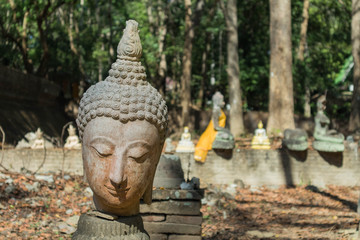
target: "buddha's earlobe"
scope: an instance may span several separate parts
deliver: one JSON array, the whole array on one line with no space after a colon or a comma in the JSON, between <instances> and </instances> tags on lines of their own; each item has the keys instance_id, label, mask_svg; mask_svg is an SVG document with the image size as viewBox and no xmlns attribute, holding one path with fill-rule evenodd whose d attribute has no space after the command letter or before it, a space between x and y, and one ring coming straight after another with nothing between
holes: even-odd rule
<instances>
[{"instance_id":1,"label":"buddha's earlobe","mask_svg":"<svg viewBox=\"0 0 360 240\"><path fill-rule=\"evenodd\" d=\"M150 204L152 203L152 199L153 183L153 179L154 179L153 177L151 181L148 185L143 195L143 200L146 204Z\"/></svg>"}]
</instances>

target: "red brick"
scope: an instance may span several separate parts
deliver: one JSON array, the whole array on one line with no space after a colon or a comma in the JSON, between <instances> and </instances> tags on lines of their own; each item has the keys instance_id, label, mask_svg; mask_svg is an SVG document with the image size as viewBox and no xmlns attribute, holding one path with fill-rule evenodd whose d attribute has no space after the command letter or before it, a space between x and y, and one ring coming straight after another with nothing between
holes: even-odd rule
<instances>
[{"instance_id":1,"label":"red brick","mask_svg":"<svg viewBox=\"0 0 360 240\"><path fill-rule=\"evenodd\" d=\"M142 218L144 222L160 222L165 221L165 215L143 215Z\"/></svg>"}]
</instances>

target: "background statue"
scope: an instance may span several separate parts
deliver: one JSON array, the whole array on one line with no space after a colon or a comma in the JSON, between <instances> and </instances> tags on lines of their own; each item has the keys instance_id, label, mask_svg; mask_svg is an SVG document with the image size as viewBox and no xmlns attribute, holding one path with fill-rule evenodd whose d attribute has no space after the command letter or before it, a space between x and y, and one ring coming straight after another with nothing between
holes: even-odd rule
<instances>
[{"instance_id":1,"label":"background statue","mask_svg":"<svg viewBox=\"0 0 360 240\"><path fill-rule=\"evenodd\" d=\"M194 152L195 147L194 146L193 142L191 140L191 135L188 127L184 127L184 132L182 133L181 138L177 146L176 151L177 152Z\"/></svg>"},{"instance_id":2,"label":"background statue","mask_svg":"<svg viewBox=\"0 0 360 240\"><path fill-rule=\"evenodd\" d=\"M218 149L230 149L234 148L234 139L232 135L228 129L225 129L226 120L226 116L222 109L225 104L223 95L219 92L217 92L212 96L213 103L213 107L212 118L208 126L204 132L201 136L196 146L195 150L194 159L199 162L205 162L207 154L207 152L213 148Z\"/></svg>"},{"instance_id":3,"label":"background statue","mask_svg":"<svg viewBox=\"0 0 360 240\"><path fill-rule=\"evenodd\" d=\"M165 133L167 125L167 107L159 92L146 81L145 69L141 64L140 60L142 49L138 33L138 23L133 20L128 20L123 35L117 50L117 60L112 65L108 76L105 80L90 87L81 100L77 122L80 138L82 138L82 152L84 168L88 182L94 194L93 198L96 209L102 213L119 216L135 216L134 221L130 224L143 231L142 223L137 225L141 218L138 214L140 198L143 198L144 202L150 204L152 199L153 180L165 138ZM79 227L77 235L86 234L91 230L87 227L89 217L82 215L79 221ZM94 228L100 220L95 217ZM115 226L114 231L121 228Z\"/></svg>"},{"instance_id":4,"label":"background statue","mask_svg":"<svg viewBox=\"0 0 360 240\"><path fill-rule=\"evenodd\" d=\"M344 151L344 146L343 142L345 137L340 133L335 130L329 130L330 119L325 115L324 111L326 108L326 96L320 96L317 102L317 113L315 117L315 128L314 135L315 141L313 142L313 146L316 150L320 151L333 152L340 152Z\"/></svg>"},{"instance_id":5,"label":"background statue","mask_svg":"<svg viewBox=\"0 0 360 240\"><path fill-rule=\"evenodd\" d=\"M81 149L81 144L77 135L76 134L76 129L72 126L74 125L70 125L68 129L68 133L69 135L64 146L64 148L69 149Z\"/></svg>"},{"instance_id":6,"label":"background statue","mask_svg":"<svg viewBox=\"0 0 360 240\"><path fill-rule=\"evenodd\" d=\"M258 127L255 131L255 134L252 140L251 144L253 149L269 149L271 148L270 143L270 141L266 133L266 131L263 127L263 125L262 121L259 121Z\"/></svg>"}]
</instances>

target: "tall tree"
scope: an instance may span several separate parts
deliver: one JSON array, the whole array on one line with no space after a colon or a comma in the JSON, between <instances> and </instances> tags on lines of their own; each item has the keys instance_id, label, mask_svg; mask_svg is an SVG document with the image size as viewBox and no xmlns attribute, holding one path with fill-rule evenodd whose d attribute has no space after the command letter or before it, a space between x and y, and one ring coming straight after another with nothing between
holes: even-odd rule
<instances>
[{"instance_id":1,"label":"tall tree","mask_svg":"<svg viewBox=\"0 0 360 240\"><path fill-rule=\"evenodd\" d=\"M295 128L294 117L293 84L292 77L292 56L291 33L291 0L270 0L270 46L271 54L270 58L269 109L269 117L267 125L267 132L277 134L287 128Z\"/></svg>"},{"instance_id":2,"label":"tall tree","mask_svg":"<svg viewBox=\"0 0 360 240\"><path fill-rule=\"evenodd\" d=\"M309 0L304 0L303 3L303 10L302 14L303 20L301 26L300 36L300 40L298 52L298 56L297 56L300 61L303 61L304 59L304 54L306 46L307 30L308 23L309 17Z\"/></svg>"},{"instance_id":3,"label":"tall tree","mask_svg":"<svg viewBox=\"0 0 360 240\"><path fill-rule=\"evenodd\" d=\"M183 68L181 80L181 100L182 112L181 116L182 122L182 126L188 125L189 121L190 108L191 96L190 84L191 80L191 71L192 65L191 61L192 53L192 41L194 37L194 33L191 16L192 18L191 0L184 0L185 10L185 39L183 56L182 60Z\"/></svg>"},{"instance_id":4,"label":"tall tree","mask_svg":"<svg viewBox=\"0 0 360 240\"><path fill-rule=\"evenodd\" d=\"M304 63L304 55L306 47L307 31L308 22L309 18L309 0L304 0L303 3L303 10L302 14L303 20L301 25L300 36L300 40L297 57L299 62L300 61L303 65ZM304 116L309 118L310 116L311 118L311 111L310 102L311 94L308 81L307 80L306 75L304 79L305 81L305 87Z\"/></svg>"},{"instance_id":5,"label":"tall tree","mask_svg":"<svg viewBox=\"0 0 360 240\"><path fill-rule=\"evenodd\" d=\"M349 127L349 131L354 131L360 129L360 0L352 0L352 19L351 28L352 48L352 52L354 64L353 81L354 88L352 102L350 118Z\"/></svg>"},{"instance_id":6,"label":"tall tree","mask_svg":"<svg viewBox=\"0 0 360 240\"><path fill-rule=\"evenodd\" d=\"M238 35L237 0L228 0L227 3L226 10L222 1L220 1L224 14L227 28L227 71L229 86L229 99L231 108L230 109L230 130L234 136L239 136L244 133L244 126L243 119L242 104L240 82L239 55L238 57Z\"/></svg>"}]
</instances>

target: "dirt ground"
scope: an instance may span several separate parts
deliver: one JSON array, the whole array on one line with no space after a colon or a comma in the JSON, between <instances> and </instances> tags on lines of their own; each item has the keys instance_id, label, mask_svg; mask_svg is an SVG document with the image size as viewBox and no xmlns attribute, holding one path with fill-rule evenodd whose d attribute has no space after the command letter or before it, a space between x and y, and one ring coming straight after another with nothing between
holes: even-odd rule
<instances>
[{"instance_id":1,"label":"dirt ground","mask_svg":"<svg viewBox=\"0 0 360 240\"><path fill-rule=\"evenodd\" d=\"M203 238L206 239L356 239L356 229L359 222L359 216L356 212L359 193L359 187L350 187L328 186L328 188L320 190L313 186L300 186L288 189L286 188L272 189L262 188L255 188L235 189L236 193L235 197L219 191L220 187L216 186L210 191L206 191L214 195L208 203L202 207L203 217Z\"/></svg>"},{"instance_id":2,"label":"dirt ground","mask_svg":"<svg viewBox=\"0 0 360 240\"><path fill-rule=\"evenodd\" d=\"M203 201L202 211L203 215L203 239L343 239L350 239L355 238L355 232L360 218L356 212L358 196L360 191L360 187L346 187L330 186L326 189L318 189L312 186L299 186L295 188L282 188L276 189L241 187L234 186L210 186L206 191L206 197ZM82 177L65 175L64 177L56 175L40 176L3 173L0 176L0 239L71 239L71 235L75 230L79 215L89 210L92 197L87 184L83 182Z\"/></svg>"}]
</instances>

